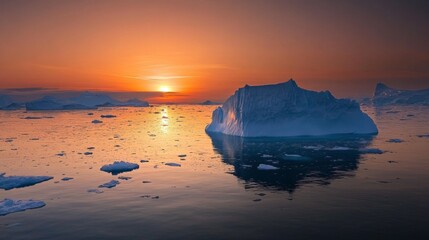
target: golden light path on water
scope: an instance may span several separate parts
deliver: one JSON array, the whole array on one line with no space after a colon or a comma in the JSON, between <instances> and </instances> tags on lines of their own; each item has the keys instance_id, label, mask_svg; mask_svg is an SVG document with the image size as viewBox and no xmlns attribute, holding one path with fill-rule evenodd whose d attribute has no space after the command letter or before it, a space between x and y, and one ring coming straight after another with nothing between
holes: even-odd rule
<instances>
[{"instance_id":1,"label":"golden light path on water","mask_svg":"<svg viewBox=\"0 0 429 240\"><path fill-rule=\"evenodd\" d=\"M146 234L155 238L182 237L201 238L208 235L215 236L262 238L263 229L271 229L273 234L301 235L303 228L319 229L317 233L307 232L311 236L328 236L335 230L342 234L356 232L374 234L394 228L396 236L404 236L406 229L400 227L403 223L425 218L428 172L427 149L428 139L416 135L429 134L426 123L429 113L427 109L365 109L379 126L380 134L373 139L360 139L356 142L323 142L310 145L340 146L356 144L383 150L384 154L364 154L302 150L311 143L271 141L268 145L262 142L208 137L204 130L216 106L180 105L157 105L147 108L106 108L90 111L0 111L0 173L5 172L7 176L53 176L53 180L27 187L0 192L1 198L44 200L46 207L0 217L0 230L5 238L24 239L30 231L35 239L52 239L60 235L67 239L74 239L82 224L97 231L88 231L88 236L106 238L119 234L128 238L140 238ZM139 169L114 176L100 170L101 166L120 160L139 164ZM286 161L280 157L286 154L310 154L312 162ZM111 180L119 180L120 184L99 194L87 192ZM256 169L259 163L279 166L281 170L262 173ZM391 138L401 138L403 143L388 143ZM415 222L414 231L422 231L422 226ZM395 218L398 211L407 211L401 218ZM116 118L100 118L106 114L114 114ZM90 123L95 119L103 120L101 124ZM164 165L176 162L180 167ZM65 177L73 177L71 181L61 181ZM21 226L14 228L7 227L17 223ZM121 177L132 177L128 180L117 178ZM340 223L344 228L336 229ZM323 221L316 220L323 215ZM377 223L377 230L372 227Z\"/></svg>"}]
</instances>

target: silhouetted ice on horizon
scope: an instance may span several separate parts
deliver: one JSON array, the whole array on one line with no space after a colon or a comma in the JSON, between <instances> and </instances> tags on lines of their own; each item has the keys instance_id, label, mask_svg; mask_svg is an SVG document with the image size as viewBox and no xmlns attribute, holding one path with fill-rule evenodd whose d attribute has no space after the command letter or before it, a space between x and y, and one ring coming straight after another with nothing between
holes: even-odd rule
<instances>
[{"instance_id":1,"label":"silhouetted ice on horizon","mask_svg":"<svg viewBox=\"0 0 429 240\"><path fill-rule=\"evenodd\" d=\"M111 97L107 94L101 93L88 92L84 92L79 95L74 97L64 98L57 97L48 95L35 100L24 102L18 102L14 101L11 97L5 94L0 94L0 110L16 110L24 107L28 110L83 110L96 109L99 107L148 107L149 103L136 98L130 99L126 101L120 101L115 99Z\"/></svg>"},{"instance_id":2,"label":"silhouetted ice on horizon","mask_svg":"<svg viewBox=\"0 0 429 240\"><path fill-rule=\"evenodd\" d=\"M272 85L252 86L246 86L237 90L224 104L213 112L212 121L206 128L206 132L217 132L229 135L248 137L273 137L296 136L318 136L336 134L377 134L378 130L372 119L366 114L362 112L358 103L349 99L337 99L328 91L317 92L303 89L298 86L295 81L291 79L287 82Z\"/></svg>"},{"instance_id":3,"label":"silhouetted ice on horizon","mask_svg":"<svg viewBox=\"0 0 429 240\"><path fill-rule=\"evenodd\" d=\"M372 99L372 103L377 106L394 105L424 105L429 106L429 89L413 90L402 90L391 88L386 85L382 83L378 83L376 86L373 98Z\"/></svg>"}]
</instances>

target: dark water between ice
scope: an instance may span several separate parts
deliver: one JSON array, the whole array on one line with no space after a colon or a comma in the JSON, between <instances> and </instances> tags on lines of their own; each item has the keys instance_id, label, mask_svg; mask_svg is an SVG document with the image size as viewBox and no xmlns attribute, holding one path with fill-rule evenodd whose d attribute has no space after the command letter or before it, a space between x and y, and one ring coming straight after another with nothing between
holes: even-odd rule
<instances>
[{"instance_id":1,"label":"dark water between ice","mask_svg":"<svg viewBox=\"0 0 429 240\"><path fill-rule=\"evenodd\" d=\"M152 108L101 109L90 116L87 111L47 112L0 111L0 171L10 175L53 175L53 180L28 187L9 190L0 190L0 198L44 200L46 207L0 216L0 239L429 239L429 138L420 135L429 134L429 108L401 108L365 109L377 123L380 133L372 137L350 137L275 139L246 139L205 134L204 128L209 122L213 106L156 106ZM141 164L139 169L114 176L99 170L101 166L117 160L123 160ZM119 185L100 194L86 192L120 176L130 176L131 180L121 180ZM103 119L103 124L91 124L103 114L115 114L117 118ZM359 149L377 148L383 150L384 154L364 154ZM258 170L259 164L267 164L280 169L270 171ZM29 116L48 116L54 118L22 119ZM166 162L180 163L181 167L165 166ZM393 138L403 139L401 143L386 142ZM69 181L60 181L64 177L74 177ZM139 163L144 158L148 163ZM85 155L89 150L93 155Z\"/></svg>"}]
</instances>

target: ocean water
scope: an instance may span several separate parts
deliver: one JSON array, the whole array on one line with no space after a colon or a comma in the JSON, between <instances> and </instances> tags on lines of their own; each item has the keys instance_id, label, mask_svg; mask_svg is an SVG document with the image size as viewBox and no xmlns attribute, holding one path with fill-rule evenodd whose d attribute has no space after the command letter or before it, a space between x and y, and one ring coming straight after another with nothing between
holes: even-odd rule
<instances>
[{"instance_id":1,"label":"ocean water","mask_svg":"<svg viewBox=\"0 0 429 240\"><path fill-rule=\"evenodd\" d=\"M420 135L429 134L429 107L363 108L377 123L380 133L373 137L339 136L326 138L246 139L205 134L204 128L209 123L214 106L172 105L158 105L148 108L107 108L91 111L29 112L21 111L0 111L0 171L8 175L31 176L53 176L52 180L27 187L9 190L0 190L0 200L6 198L26 200L31 199L45 201L46 207L0 216L0 239L429 239L429 137ZM100 171L101 166L121 160L140 164L140 169L115 175ZM111 180L119 180L120 184L99 194L87 191ZM382 150L384 154L365 154L358 149L376 148ZM259 164L268 164L280 169L270 171L258 170ZM180 167L164 165L169 162L180 163ZM111 113L117 118L99 118ZM389 139L402 139L401 143L389 142ZM103 120L101 124L90 123L95 119ZM117 179L121 176L132 177L128 180ZM71 181L61 181L65 177L73 177Z\"/></svg>"}]
</instances>

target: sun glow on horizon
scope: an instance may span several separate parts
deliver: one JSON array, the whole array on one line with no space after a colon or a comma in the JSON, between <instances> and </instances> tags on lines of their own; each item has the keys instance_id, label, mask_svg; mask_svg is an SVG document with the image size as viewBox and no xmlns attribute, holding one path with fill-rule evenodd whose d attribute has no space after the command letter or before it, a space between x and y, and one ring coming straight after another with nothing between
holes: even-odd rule
<instances>
[{"instance_id":1,"label":"sun glow on horizon","mask_svg":"<svg viewBox=\"0 0 429 240\"><path fill-rule=\"evenodd\" d=\"M160 86L159 89L159 91L164 93L171 92L171 88L168 86Z\"/></svg>"}]
</instances>

